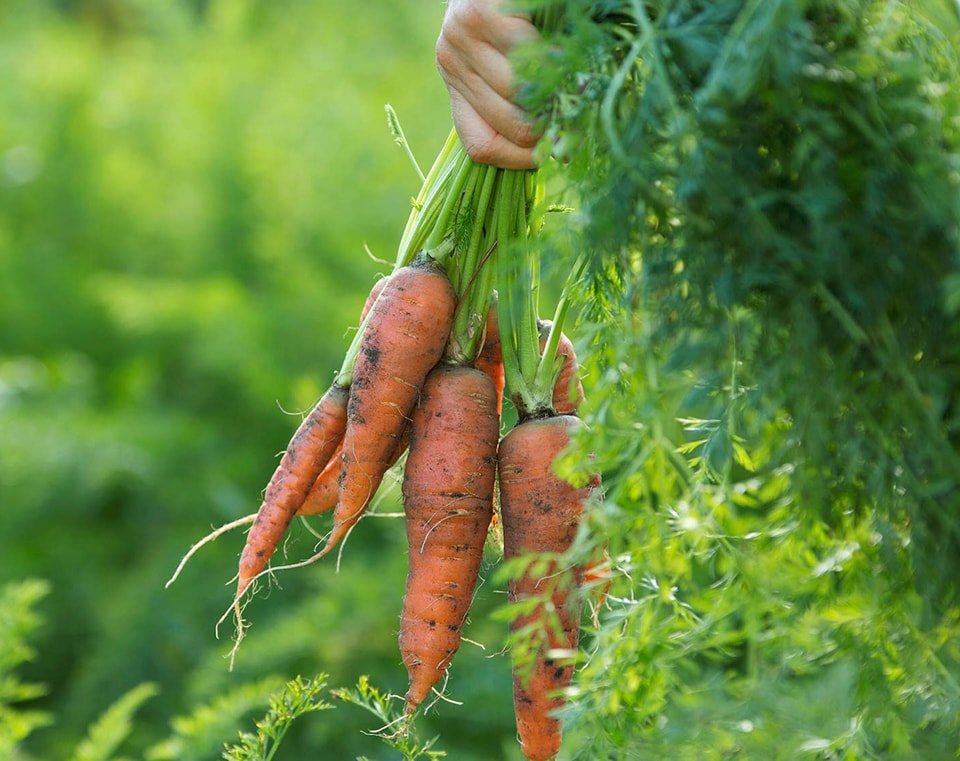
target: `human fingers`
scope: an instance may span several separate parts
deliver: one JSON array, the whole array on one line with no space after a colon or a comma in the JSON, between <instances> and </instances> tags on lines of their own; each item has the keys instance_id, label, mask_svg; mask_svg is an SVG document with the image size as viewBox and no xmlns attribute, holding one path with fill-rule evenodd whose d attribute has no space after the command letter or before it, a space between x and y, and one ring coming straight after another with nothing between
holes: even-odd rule
<instances>
[{"instance_id":1,"label":"human fingers","mask_svg":"<svg viewBox=\"0 0 960 761\"><path fill-rule=\"evenodd\" d=\"M454 125L468 155L478 163L492 165L507 169L531 169L535 167L532 148L520 146L512 142L483 119L460 92L451 87L450 96Z\"/></svg>"},{"instance_id":2,"label":"human fingers","mask_svg":"<svg viewBox=\"0 0 960 761\"><path fill-rule=\"evenodd\" d=\"M459 47L461 42L466 41L467 47L472 40L486 41L506 57L518 44L538 37L538 32L527 15L510 12L510 4L497 0L449 0L445 15L442 33L447 35L452 43Z\"/></svg>"},{"instance_id":3,"label":"human fingers","mask_svg":"<svg viewBox=\"0 0 960 761\"><path fill-rule=\"evenodd\" d=\"M474 70L463 65L462 61L448 55L444 46L438 42L437 57L438 68L451 93L455 91L466 100L478 115L497 132L503 135L511 142L524 148L532 148L538 141L527 119L525 112L501 94L486 80Z\"/></svg>"}]
</instances>

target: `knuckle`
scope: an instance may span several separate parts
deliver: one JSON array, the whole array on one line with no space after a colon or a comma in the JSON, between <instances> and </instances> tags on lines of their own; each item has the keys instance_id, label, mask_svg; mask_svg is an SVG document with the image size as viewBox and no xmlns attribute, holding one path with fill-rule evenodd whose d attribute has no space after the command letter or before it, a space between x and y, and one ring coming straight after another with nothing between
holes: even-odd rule
<instances>
[{"instance_id":1,"label":"knuckle","mask_svg":"<svg viewBox=\"0 0 960 761\"><path fill-rule=\"evenodd\" d=\"M436 66L442 74L452 71L456 63L456 57L452 47L445 37L441 35L437 42L435 50L435 58Z\"/></svg>"},{"instance_id":2,"label":"knuckle","mask_svg":"<svg viewBox=\"0 0 960 761\"><path fill-rule=\"evenodd\" d=\"M492 164L496 157L493 147L490 141L485 141L471 140L466 143L464 147L469 157L474 161L481 164Z\"/></svg>"},{"instance_id":3,"label":"knuckle","mask_svg":"<svg viewBox=\"0 0 960 761\"><path fill-rule=\"evenodd\" d=\"M514 142L518 145L524 148L531 148L535 146L539 140L539 136L536 131L533 125L525 121L521 121L516 127L514 135Z\"/></svg>"},{"instance_id":4,"label":"knuckle","mask_svg":"<svg viewBox=\"0 0 960 761\"><path fill-rule=\"evenodd\" d=\"M487 16L483 4L476 2L459 3L455 12L452 14L455 25L473 34L475 34L484 28L487 22Z\"/></svg>"}]
</instances>

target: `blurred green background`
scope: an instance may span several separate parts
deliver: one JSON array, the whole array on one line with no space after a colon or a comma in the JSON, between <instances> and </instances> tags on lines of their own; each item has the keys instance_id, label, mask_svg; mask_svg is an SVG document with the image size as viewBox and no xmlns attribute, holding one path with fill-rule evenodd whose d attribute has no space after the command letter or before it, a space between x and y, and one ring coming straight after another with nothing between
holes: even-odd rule
<instances>
[{"instance_id":1,"label":"blurred green background","mask_svg":"<svg viewBox=\"0 0 960 761\"><path fill-rule=\"evenodd\" d=\"M403 693L406 679L395 644L405 570L405 543L400 521L367 520L351 536L337 574L333 561L279 577L282 587L260 595L246 610L252 625L232 673L228 672L229 629L215 639L214 623L231 598L228 583L244 538L239 530L203 550L169 591L162 586L186 549L213 526L251 512L292 430L333 377L370 284L390 267L369 256L391 260L418 181L386 129L383 105L393 103L421 163L429 163L450 127L445 92L434 67L433 47L443 9L440 3L217 0L10 0L0 5L0 558L0 584L27 578L48 579L52 592L38 607L45 623L33 640L40 657L23 669L23 677L48 684L49 694L32 704L56 716L23 745L29 759L66 758L96 716L128 689L147 680L161 689L140 711L125 752L138 755L170 734L170 720L247 682L328 671L331 685L349 686L366 673L378 687ZM489 580L491 557L466 636L487 648L465 645L452 671L447 694L466 705L438 704L421 723L424 736L439 734L454 759L516 758L508 660L499 655L503 626L487 616L502 598ZM353 706L302 719L276 758L392 758L380 743L362 734L372 719ZM234 740L238 723L224 712L222 732L177 753L179 758L218 758L222 742ZM298 527L285 549L292 560L309 554L315 539ZM242 725L260 713L276 680L255 689Z\"/></svg>"}]
</instances>

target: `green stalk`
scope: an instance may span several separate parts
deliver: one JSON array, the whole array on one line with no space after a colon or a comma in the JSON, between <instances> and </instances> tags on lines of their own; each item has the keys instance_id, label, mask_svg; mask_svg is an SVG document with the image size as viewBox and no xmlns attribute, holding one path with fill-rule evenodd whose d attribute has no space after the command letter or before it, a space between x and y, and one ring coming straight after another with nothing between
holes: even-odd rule
<instances>
[{"instance_id":1,"label":"green stalk","mask_svg":"<svg viewBox=\"0 0 960 761\"><path fill-rule=\"evenodd\" d=\"M481 166L476 173L479 191L475 196L476 202L472 207L474 218L469 242L465 248L457 252L455 291L458 295L458 306L445 357L446 361L455 364L471 364L478 354L493 287L494 268L493 255L497 240L489 243L490 236L483 233L489 228L488 219L498 204L499 193L494 191L502 172L491 167ZM491 198L495 199L491 206Z\"/></svg>"},{"instance_id":2,"label":"green stalk","mask_svg":"<svg viewBox=\"0 0 960 761\"><path fill-rule=\"evenodd\" d=\"M486 314L495 298L494 286L496 275L496 264L497 252L495 243L489 254L489 259L480 271L472 298L470 330L468 337L464 343L464 352L466 357L475 360L482 348L482 341L485 335L486 319Z\"/></svg>"},{"instance_id":3,"label":"green stalk","mask_svg":"<svg viewBox=\"0 0 960 761\"><path fill-rule=\"evenodd\" d=\"M455 255L448 260L447 273L460 302L465 283L468 283L473 271L465 267L465 259L470 257L470 243L473 239L473 233L477 225L477 215L484 212L479 203L473 204L479 188L482 197L482 184L487 167L478 165L471 168L466 180L465 186L454 215L450 231L456 245L463 241L463 226L470 224L469 241L466 247L458 246Z\"/></svg>"},{"instance_id":4,"label":"green stalk","mask_svg":"<svg viewBox=\"0 0 960 761\"><path fill-rule=\"evenodd\" d=\"M470 242L461 260L461 272L464 276L465 282L469 282L469 278L477 269L482 255L484 227L489 209L490 199L500 171L491 167L481 167L482 183L477 205Z\"/></svg>"},{"instance_id":5,"label":"green stalk","mask_svg":"<svg viewBox=\"0 0 960 761\"><path fill-rule=\"evenodd\" d=\"M501 253L498 280L501 295L498 304L505 376L513 398L522 417L532 413L538 405L532 384L540 357L534 300L535 294L531 253L527 248L526 177L520 172L505 172L503 182L503 189L500 195L504 202L499 205L496 230L500 245L508 244L505 254Z\"/></svg>"},{"instance_id":6,"label":"green stalk","mask_svg":"<svg viewBox=\"0 0 960 761\"><path fill-rule=\"evenodd\" d=\"M443 178L448 175L458 152L462 148L455 130L451 131L427 175L415 200L403 233L399 247L396 267L406 266L420 248L411 246L411 240L417 230L425 227L429 230L433 225L423 218L430 207L426 201L431 194L436 195L437 190L443 183Z\"/></svg>"},{"instance_id":7,"label":"green stalk","mask_svg":"<svg viewBox=\"0 0 960 761\"><path fill-rule=\"evenodd\" d=\"M390 104L385 104L385 110L387 117L388 126L394 138L394 142L403 150L422 183L426 183L426 178L409 145L395 110Z\"/></svg>"},{"instance_id":8,"label":"green stalk","mask_svg":"<svg viewBox=\"0 0 960 761\"><path fill-rule=\"evenodd\" d=\"M517 325L518 355L521 372L525 380L526 392L532 402L532 382L535 377L540 358L538 321L539 281L539 253L528 249L528 226L525 214L514 218L514 233L516 241L522 246L522 260L518 271L520 275L519 290L521 310L519 324ZM519 203L521 209L526 209L525 178L518 177L518 193L511 208L516 209Z\"/></svg>"},{"instance_id":9,"label":"green stalk","mask_svg":"<svg viewBox=\"0 0 960 761\"><path fill-rule=\"evenodd\" d=\"M432 233L439 221L441 213L447 201L449 189L457 174L457 170L466 154L458 142L455 147L440 166L434 178L426 183L422 192L422 206L413 216L408 228L404 233L398 255L398 263L402 266L409 264L424 247L427 239Z\"/></svg>"},{"instance_id":10,"label":"green stalk","mask_svg":"<svg viewBox=\"0 0 960 761\"><path fill-rule=\"evenodd\" d=\"M498 311L500 318L505 376L521 419L554 415L553 390L561 365L557 352L562 328L570 308L570 294L586 267L586 258L579 257L565 284L554 314L553 324L541 353L539 327L540 265L539 252L528 248L531 229L541 217L543 201L542 188L531 173L513 173L512 178L501 195L505 199L506 211L499 218L498 233L501 242L511 242L510 255L500 255L499 280L500 296Z\"/></svg>"},{"instance_id":11,"label":"green stalk","mask_svg":"<svg viewBox=\"0 0 960 761\"><path fill-rule=\"evenodd\" d=\"M542 358L535 377L535 387L539 389L546 388L550 389L551 399L553 388L562 366L562 362L557 355L557 350L562 329L570 304L570 293L573 286L582 275L586 265L586 257L580 256L565 284L554 315L550 331L544 347Z\"/></svg>"},{"instance_id":12,"label":"green stalk","mask_svg":"<svg viewBox=\"0 0 960 761\"><path fill-rule=\"evenodd\" d=\"M461 202L461 194L476 166L464 151L458 158L453 179L447 193L437 221L426 241L423 248L423 253L438 264L442 264L450 250L441 245L448 237L450 232L449 228L454 218L455 213Z\"/></svg>"}]
</instances>

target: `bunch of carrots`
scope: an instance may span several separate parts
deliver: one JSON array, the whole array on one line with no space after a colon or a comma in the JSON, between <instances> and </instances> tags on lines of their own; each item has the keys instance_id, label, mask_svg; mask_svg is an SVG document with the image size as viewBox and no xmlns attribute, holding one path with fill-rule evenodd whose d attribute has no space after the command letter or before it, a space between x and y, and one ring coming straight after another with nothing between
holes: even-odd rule
<instances>
[{"instance_id":1,"label":"bunch of carrots","mask_svg":"<svg viewBox=\"0 0 960 761\"><path fill-rule=\"evenodd\" d=\"M583 396L573 345L561 331L570 292L584 265L574 267L552 321L538 320L538 255L529 241L539 222L536 173L502 170L473 163L452 132L422 185L404 232L393 273L375 284L364 307L360 326L333 383L297 429L265 491L257 514L225 525L193 547L185 560L203 544L233 527L252 523L239 562L235 597L224 618L233 611L242 638L241 601L261 575L314 562L336 547L364 515L388 469L407 451L402 490L409 550L409 568L401 616L399 647L410 679L405 712L412 715L443 676L456 652L477 581L484 546L494 513L497 484L506 560L527 556L539 558L509 584L509 596L523 612L511 624L516 635L534 643L532 657L515 664L514 697L517 726L524 754L529 760L553 759L560 746L560 723L554 716L573 675L572 657L555 662L556 652L575 654L578 645L583 569L561 567L560 560L575 539L584 505L600 480L576 488L553 473L552 464L580 423L576 413ZM321 550L294 566L267 567L294 516L333 512L332 527ZM518 424L500 439L502 399L505 383L518 413Z\"/></svg>"}]
</instances>

